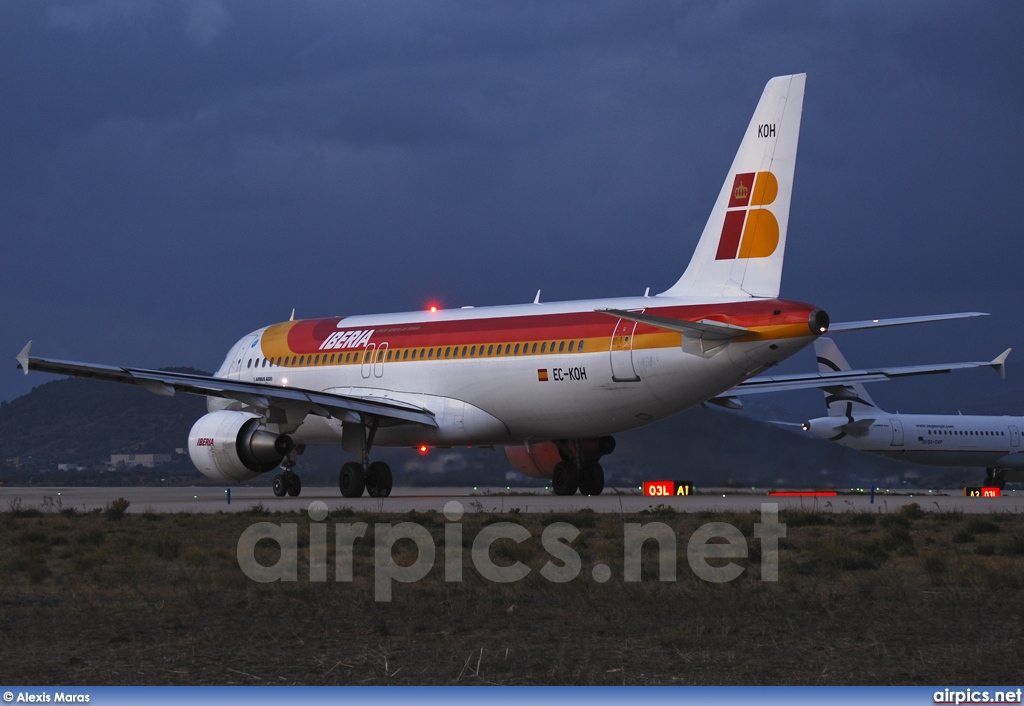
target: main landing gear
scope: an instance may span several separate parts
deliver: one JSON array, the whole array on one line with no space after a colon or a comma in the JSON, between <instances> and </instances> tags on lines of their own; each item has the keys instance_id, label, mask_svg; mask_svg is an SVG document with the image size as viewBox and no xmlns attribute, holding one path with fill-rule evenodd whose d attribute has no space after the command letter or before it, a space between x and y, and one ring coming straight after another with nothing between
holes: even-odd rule
<instances>
[{"instance_id":1,"label":"main landing gear","mask_svg":"<svg viewBox=\"0 0 1024 706\"><path fill-rule=\"evenodd\" d=\"M369 454L377 428L378 420L374 418L368 422L354 427L343 427L343 445L346 450L354 453L362 462L346 462L341 468L339 475L339 488L343 496L347 498L361 497L365 490L370 497L381 498L388 497L392 489L392 473L388 464L380 461L370 463Z\"/></svg>"},{"instance_id":2,"label":"main landing gear","mask_svg":"<svg viewBox=\"0 0 1024 706\"><path fill-rule=\"evenodd\" d=\"M995 487L1001 489L1005 487L1006 480L1005 477L1006 472L1003 470L988 468L986 471L986 478L983 487Z\"/></svg>"},{"instance_id":3,"label":"main landing gear","mask_svg":"<svg viewBox=\"0 0 1024 706\"><path fill-rule=\"evenodd\" d=\"M303 451L302 447L295 447L297 448L287 455L282 462L282 466L283 472L274 477L272 485L274 495L278 497L283 497L286 495L293 497L297 497L301 491L301 479L293 470L297 462L296 458Z\"/></svg>"},{"instance_id":4,"label":"main landing gear","mask_svg":"<svg viewBox=\"0 0 1024 706\"><path fill-rule=\"evenodd\" d=\"M599 439L556 441L562 461L553 468L552 485L554 494L564 496L573 495L578 490L582 495L593 496L600 495L604 488L605 481L603 468L598 461L601 457L614 451L615 443L613 436L606 436Z\"/></svg>"}]
</instances>

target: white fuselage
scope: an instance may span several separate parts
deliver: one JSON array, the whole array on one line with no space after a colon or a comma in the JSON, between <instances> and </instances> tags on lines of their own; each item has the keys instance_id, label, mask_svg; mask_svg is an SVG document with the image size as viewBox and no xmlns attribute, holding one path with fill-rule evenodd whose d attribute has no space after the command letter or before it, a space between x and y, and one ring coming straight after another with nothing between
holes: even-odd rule
<instances>
[{"instance_id":1,"label":"white fuselage","mask_svg":"<svg viewBox=\"0 0 1024 706\"><path fill-rule=\"evenodd\" d=\"M992 468L1024 468L1024 456L1020 442L1020 432L1024 427L1024 417L1005 416L889 414L879 411L866 431L844 432L842 427L850 423L849 418L836 416L813 419L804 424L806 430L851 448L914 463L944 466L968 466Z\"/></svg>"},{"instance_id":2,"label":"white fuselage","mask_svg":"<svg viewBox=\"0 0 1024 706\"><path fill-rule=\"evenodd\" d=\"M376 440L377 445L497 445L536 440L595 437L625 431L672 415L718 394L807 346L814 338L806 324L810 306L778 300L700 302L659 297L630 298L448 310L286 322L255 331L233 346L217 377L405 403L431 410L439 424L436 429L410 424L381 427ZM609 308L734 323L759 331L706 353L681 334L595 312ZM299 443L339 443L341 421L310 415L292 435ZM231 408L239 403L210 397L211 409Z\"/></svg>"}]
</instances>

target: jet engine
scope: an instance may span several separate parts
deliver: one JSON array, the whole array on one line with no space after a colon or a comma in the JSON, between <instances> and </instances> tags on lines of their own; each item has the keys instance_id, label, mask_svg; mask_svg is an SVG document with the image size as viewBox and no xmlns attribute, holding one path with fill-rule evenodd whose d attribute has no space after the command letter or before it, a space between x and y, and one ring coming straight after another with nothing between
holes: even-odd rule
<instances>
[{"instance_id":1,"label":"jet engine","mask_svg":"<svg viewBox=\"0 0 1024 706\"><path fill-rule=\"evenodd\" d=\"M569 444L557 444L551 441L546 441L518 446L505 446L504 451L507 459L513 468L524 475L536 478L551 478L555 467L559 462L572 460L574 446ZM612 453L615 448L615 440L611 435L597 438L579 440L578 447L585 461L597 461L604 455Z\"/></svg>"},{"instance_id":2,"label":"jet engine","mask_svg":"<svg viewBox=\"0 0 1024 706\"><path fill-rule=\"evenodd\" d=\"M190 431L188 448L191 459L196 468L206 476L216 480L245 481L275 469L294 447L294 443L288 435L270 432L262 425L259 416L246 412L221 410L209 413L197 420Z\"/></svg>"}]
</instances>

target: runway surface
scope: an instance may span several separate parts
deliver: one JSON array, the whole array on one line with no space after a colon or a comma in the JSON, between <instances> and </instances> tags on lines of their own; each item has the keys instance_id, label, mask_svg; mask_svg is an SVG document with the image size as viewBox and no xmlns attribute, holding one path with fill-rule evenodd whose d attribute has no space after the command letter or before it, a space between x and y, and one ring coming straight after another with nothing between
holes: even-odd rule
<instances>
[{"instance_id":1,"label":"runway surface","mask_svg":"<svg viewBox=\"0 0 1024 706\"><path fill-rule=\"evenodd\" d=\"M395 488L389 498L344 499L335 487L305 487L299 497L275 498L269 488L237 487L230 488L230 504L226 487L0 487L0 513L10 510L13 504L53 511L59 508L72 508L83 511L104 507L113 500L122 497L130 501L128 512L242 512L258 504L271 511L304 511L315 500L323 501L331 511L346 507L365 512L442 511L447 502L455 500L462 504L465 512L508 512L512 510L533 513L563 512L587 508L606 513L635 513L662 505L669 506L679 512L720 511L757 511L764 502L778 503L780 509L792 508L828 512L893 512L910 503L918 503L924 511L959 511L967 513L1024 512L1024 492L1008 490L1002 498L967 498L962 490L879 492L872 503L868 493L841 494L834 497L769 497L766 491L706 490L687 497L652 498L642 496L637 490L606 488L601 497L556 496L545 490L516 490L514 495L503 489L439 488Z\"/></svg>"}]
</instances>

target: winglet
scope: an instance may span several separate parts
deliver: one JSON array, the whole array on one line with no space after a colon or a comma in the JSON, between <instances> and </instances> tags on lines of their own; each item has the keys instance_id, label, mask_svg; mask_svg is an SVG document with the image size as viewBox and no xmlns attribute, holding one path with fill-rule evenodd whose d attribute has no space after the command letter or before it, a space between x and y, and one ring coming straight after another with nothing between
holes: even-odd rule
<instances>
[{"instance_id":1,"label":"winglet","mask_svg":"<svg viewBox=\"0 0 1024 706\"><path fill-rule=\"evenodd\" d=\"M540 300L541 290L539 289L538 288L535 298L533 302L535 304L540 304Z\"/></svg>"},{"instance_id":2,"label":"winglet","mask_svg":"<svg viewBox=\"0 0 1024 706\"><path fill-rule=\"evenodd\" d=\"M1004 352L991 361L990 365L994 368L1001 378L1005 380L1006 376L1005 365L1006 360L1013 348L1007 348Z\"/></svg>"},{"instance_id":3,"label":"winglet","mask_svg":"<svg viewBox=\"0 0 1024 706\"><path fill-rule=\"evenodd\" d=\"M33 341L30 340L21 351L16 358L16 360L23 371L26 376L29 371L29 357L30 351Z\"/></svg>"},{"instance_id":4,"label":"winglet","mask_svg":"<svg viewBox=\"0 0 1024 706\"><path fill-rule=\"evenodd\" d=\"M293 308L290 316L289 321L294 321L295 319L295 308Z\"/></svg>"}]
</instances>

